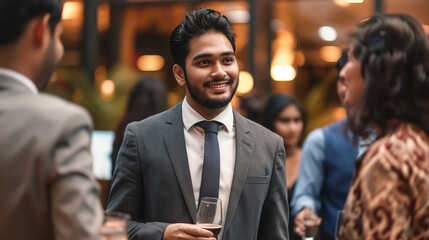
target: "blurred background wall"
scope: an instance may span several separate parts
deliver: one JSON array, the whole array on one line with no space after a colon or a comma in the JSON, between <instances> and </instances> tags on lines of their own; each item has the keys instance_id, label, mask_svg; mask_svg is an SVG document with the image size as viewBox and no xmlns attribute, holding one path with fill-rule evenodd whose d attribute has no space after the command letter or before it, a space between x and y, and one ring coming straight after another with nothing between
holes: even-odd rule
<instances>
[{"instance_id":1,"label":"blurred background wall","mask_svg":"<svg viewBox=\"0 0 429 240\"><path fill-rule=\"evenodd\" d=\"M233 107L239 110L242 99L256 96L261 102L273 93L290 93L302 102L308 114L306 126L306 133L315 128L341 118L345 115L345 111L340 105L337 97L335 83L336 78L335 61L339 58L342 49L346 48L348 35L354 31L356 25L376 12L393 13L407 13L419 19L429 34L429 0L241 0L209 1L179 0L66 0L63 14L65 55L53 76L48 91L83 106L89 110L94 120L95 128L99 130L114 130L124 113L129 91L141 76L151 75L163 81L168 91L168 102L170 107L179 102L184 96L184 90L177 85L171 70L173 63L169 53L169 35L175 26L182 21L185 13L200 7L214 8L229 17L237 34L237 55L241 72L239 89L233 100Z\"/></svg>"}]
</instances>

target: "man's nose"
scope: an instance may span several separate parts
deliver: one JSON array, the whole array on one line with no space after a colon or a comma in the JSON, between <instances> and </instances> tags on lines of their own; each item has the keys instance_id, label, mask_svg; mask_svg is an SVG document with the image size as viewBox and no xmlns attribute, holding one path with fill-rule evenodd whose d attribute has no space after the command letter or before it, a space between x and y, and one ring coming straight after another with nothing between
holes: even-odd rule
<instances>
[{"instance_id":1,"label":"man's nose","mask_svg":"<svg viewBox=\"0 0 429 240\"><path fill-rule=\"evenodd\" d=\"M227 74L225 70L223 65L219 62L215 63L217 64L214 64L211 74L211 77L214 78L222 78L226 76Z\"/></svg>"}]
</instances>

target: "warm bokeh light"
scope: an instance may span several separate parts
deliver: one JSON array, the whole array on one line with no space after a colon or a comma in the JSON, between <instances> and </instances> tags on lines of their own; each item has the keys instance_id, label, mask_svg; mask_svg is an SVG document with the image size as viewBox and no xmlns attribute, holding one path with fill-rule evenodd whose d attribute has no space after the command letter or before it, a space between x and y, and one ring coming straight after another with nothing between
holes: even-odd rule
<instances>
[{"instance_id":1,"label":"warm bokeh light","mask_svg":"<svg viewBox=\"0 0 429 240\"><path fill-rule=\"evenodd\" d=\"M273 80L278 81L292 81L296 76L296 71L294 67L290 65L273 65L271 68L271 76Z\"/></svg>"},{"instance_id":2,"label":"warm bokeh light","mask_svg":"<svg viewBox=\"0 0 429 240\"><path fill-rule=\"evenodd\" d=\"M239 84L237 90L237 95L243 95L249 92L253 89L254 83L253 77L249 72L245 71L240 71L239 78Z\"/></svg>"},{"instance_id":3,"label":"warm bokeh light","mask_svg":"<svg viewBox=\"0 0 429 240\"><path fill-rule=\"evenodd\" d=\"M429 35L429 25L424 25L422 26L426 34Z\"/></svg>"},{"instance_id":4,"label":"warm bokeh light","mask_svg":"<svg viewBox=\"0 0 429 240\"><path fill-rule=\"evenodd\" d=\"M62 20L73 20L77 18L82 14L83 10L83 6L82 2L65 2L64 5L62 15Z\"/></svg>"},{"instance_id":5,"label":"warm bokeh light","mask_svg":"<svg viewBox=\"0 0 429 240\"><path fill-rule=\"evenodd\" d=\"M346 2L351 3L362 3L365 1L363 0L345 0Z\"/></svg>"},{"instance_id":6,"label":"warm bokeh light","mask_svg":"<svg viewBox=\"0 0 429 240\"><path fill-rule=\"evenodd\" d=\"M323 61L328 62L336 62L341 56L341 48L336 46L325 46L320 49L320 55Z\"/></svg>"},{"instance_id":7,"label":"warm bokeh light","mask_svg":"<svg viewBox=\"0 0 429 240\"><path fill-rule=\"evenodd\" d=\"M248 23L250 20L250 15L248 11L243 9L241 10L237 10L227 11L225 14L230 22L233 23Z\"/></svg>"},{"instance_id":8,"label":"warm bokeh light","mask_svg":"<svg viewBox=\"0 0 429 240\"><path fill-rule=\"evenodd\" d=\"M98 31L103 32L107 31L109 27L110 21L110 5L106 2L104 3L100 3L98 7L97 14L97 27Z\"/></svg>"},{"instance_id":9,"label":"warm bokeh light","mask_svg":"<svg viewBox=\"0 0 429 240\"><path fill-rule=\"evenodd\" d=\"M334 0L335 4L336 4L341 7L346 7L350 5L349 3L344 0Z\"/></svg>"},{"instance_id":10,"label":"warm bokeh light","mask_svg":"<svg viewBox=\"0 0 429 240\"><path fill-rule=\"evenodd\" d=\"M105 101L109 101L114 97L115 89L115 85L113 81L111 80L106 80L101 84L100 89L101 96Z\"/></svg>"},{"instance_id":11,"label":"warm bokeh light","mask_svg":"<svg viewBox=\"0 0 429 240\"><path fill-rule=\"evenodd\" d=\"M163 57L159 55L143 55L139 57L137 61L137 66L139 70L144 71L158 71L162 69L164 67L165 61Z\"/></svg>"},{"instance_id":12,"label":"warm bokeh light","mask_svg":"<svg viewBox=\"0 0 429 240\"><path fill-rule=\"evenodd\" d=\"M333 110L333 116L336 121L344 119L346 116L346 112L345 108L341 107L338 107Z\"/></svg>"},{"instance_id":13,"label":"warm bokeh light","mask_svg":"<svg viewBox=\"0 0 429 240\"><path fill-rule=\"evenodd\" d=\"M336 40L337 36L337 32L336 31L333 27L329 26L323 26L319 28L318 33L320 38L325 41L332 41Z\"/></svg>"}]
</instances>

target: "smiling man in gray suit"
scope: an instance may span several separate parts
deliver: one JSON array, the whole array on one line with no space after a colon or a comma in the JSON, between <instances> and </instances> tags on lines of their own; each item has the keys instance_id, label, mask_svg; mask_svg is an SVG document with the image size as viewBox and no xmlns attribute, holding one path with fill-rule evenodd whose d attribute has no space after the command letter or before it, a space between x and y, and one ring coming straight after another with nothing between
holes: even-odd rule
<instances>
[{"instance_id":1,"label":"smiling man in gray suit","mask_svg":"<svg viewBox=\"0 0 429 240\"><path fill-rule=\"evenodd\" d=\"M79 107L47 94L39 93L47 84L53 71L63 54L63 46L60 38L62 33L61 17L62 5L59 0L0 0L0 7L0 216L0 239L26 240L30 239L85 240L100 239L100 233L103 216L97 183L92 173L92 159L89 147L90 142L91 120L87 112Z\"/></svg>"},{"instance_id":2,"label":"smiling man in gray suit","mask_svg":"<svg viewBox=\"0 0 429 240\"><path fill-rule=\"evenodd\" d=\"M241 116L232 109L230 102L237 88L239 72L235 51L235 35L226 17L215 11L208 9L198 9L187 15L182 23L175 28L170 38L170 47L174 61L173 72L178 84L185 88L186 96L183 101L169 110L139 122L130 123L127 127L114 174L107 210L123 211L132 215L128 225L128 234L130 239L152 239L156 240L191 239L215 239L212 233L195 225L198 202L203 175L205 141L204 130L196 124L201 121L215 121L219 123L218 138L220 157L218 197L222 200L224 219L219 239L228 240L281 240L288 239L287 219L289 214L286 194L285 155L282 139L263 127ZM209 172L216 171L213 167Z\"/></svg>"}]
</instances>

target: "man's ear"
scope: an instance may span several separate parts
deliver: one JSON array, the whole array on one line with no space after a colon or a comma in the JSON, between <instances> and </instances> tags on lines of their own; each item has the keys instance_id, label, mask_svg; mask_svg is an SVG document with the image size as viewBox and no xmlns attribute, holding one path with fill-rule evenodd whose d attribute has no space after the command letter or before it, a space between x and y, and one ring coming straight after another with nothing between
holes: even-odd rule
<instances>
[{"instance_id":1,"label":"man's ear","mask_svg":"<svg viewBox=\"0 0 429 240\"><path fill-rule=\"evenodd\" d=\"M50 14L46 14L34 19L35 23L33 35L34 43L36 47L43 47L44 44L48 43L51 36L49 24Z\"/></svg>"},{"instance_id":2,"label":"man's ear","mask_svg":"<svg viewBox=\"0 0 429 240\"><path fill-rule=\"evenodd\" d=\"M186 83L185 78L185 74L183 68L177 64L174 64L173 69L173 73L177 82L182 88Z\"/></svg>"}]
</instances>

